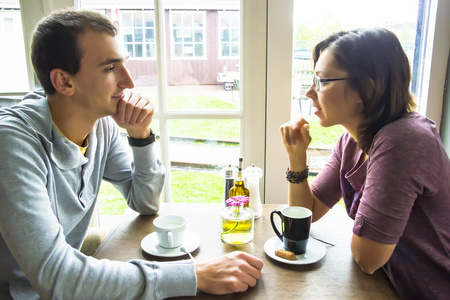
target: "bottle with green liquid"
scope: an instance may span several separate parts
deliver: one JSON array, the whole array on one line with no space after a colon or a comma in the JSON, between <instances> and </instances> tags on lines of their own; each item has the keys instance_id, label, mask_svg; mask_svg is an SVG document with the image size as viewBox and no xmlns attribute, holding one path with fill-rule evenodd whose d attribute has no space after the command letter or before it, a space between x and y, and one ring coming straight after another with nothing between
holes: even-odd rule
<instances>
[{"instance_id":1,"label":"bottle with green liquid","mask_svg":"<svg viewBox=\"0 0 450 300\"><path fill-rule=\"evenodd\" d=\"M229 190L229 198L233 197L234 196L245 196L250 197L250 192L248 188L244 186L244 179L242 170L243 168L243 158L239 158L239 161L238 172L234 182L234 186ZM249 208L249 202L248 202L244 205Z\"/></svg>"}]
</instances>

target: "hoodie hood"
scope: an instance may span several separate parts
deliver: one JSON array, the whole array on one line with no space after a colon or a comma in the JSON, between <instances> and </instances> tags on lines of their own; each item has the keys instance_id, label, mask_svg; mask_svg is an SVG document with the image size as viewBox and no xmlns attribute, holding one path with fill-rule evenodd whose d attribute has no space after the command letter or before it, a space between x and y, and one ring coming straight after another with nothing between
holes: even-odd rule
<instances>
[{"instance_id":1,"label":"hoodie hood","mask_svg":"<svg viewBox=\"0 0 450 300\"><path fill-rule=\"evenodd\" d=\"M45 150L54 163L61 169L72 169L87 163L88 159L79 150L78 146L69 140L53 125L52 118L49 106L43 90L37 90L29 93L25 95L23 100L18 104L8 107L4 107L0 109L0 120L7 118L16 118L22 123L40 139Z\"/></svg>"}]
</instances>

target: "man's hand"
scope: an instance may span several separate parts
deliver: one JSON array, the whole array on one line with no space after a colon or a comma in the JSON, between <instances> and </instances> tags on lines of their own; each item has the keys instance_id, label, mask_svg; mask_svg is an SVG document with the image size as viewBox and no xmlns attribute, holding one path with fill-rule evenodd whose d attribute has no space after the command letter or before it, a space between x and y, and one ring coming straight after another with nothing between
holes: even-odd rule
<instances>
[{"instance_id":1,"label":"man's hand","mask_svg":"<svg viewBox=\"0 0 450 300\"><path fill-rule=\"evenodd\" d=\"M128 93L118 102L116 114L112 116L115 122L122 128L126 129L129 136L138 139L147 138L150 134L150 130L149 128L152 121L155 110L152 102L139 94Z\"/></svg>"},{"instance_id":2,"label":"man's hand","mask_svg":"<svg viewBox=\"0 0 450 300\"><path fill-rule=\"evenodd\" d=\"M209 261L196 263L197 283L198 290L206 293L219 295L238 292L243 292L247 290L249 286L253 287L261 277L261 270L263 266L263 262L259 259L244 252L236 251Z\"/></svg>"}]
</instances>

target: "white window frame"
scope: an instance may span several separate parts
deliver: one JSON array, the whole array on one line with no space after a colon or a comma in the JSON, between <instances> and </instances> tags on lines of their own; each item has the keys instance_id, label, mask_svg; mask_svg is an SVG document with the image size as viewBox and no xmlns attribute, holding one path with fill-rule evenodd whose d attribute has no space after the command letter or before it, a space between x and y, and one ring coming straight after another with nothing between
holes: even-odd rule
<instances>
[{"instance_id":1,"label":"white window frame","mask_svg":"<svg viewBox=\"0 0 450 300\"><path fill-rule=\"evenodd\" d=\"M248 163L254 163L264 169L264 175L260 186L264 203L287 203L287 184L283 175L288 162L278 129L290 116L291 85L292 57L292 35L285 30L292 27L293 22L292 18L293 0L271 0L249 1L241 0L241 62L243 62L240 73L242 118L241 135L241 151ZM425 114L440 126L447 64L450 47L450 17L450 0L431 0L429 25L427 32L427 50L424 60L424 70L422 92L422 98L430 100L422 105L425 109ZM28 51L33 30L40 18L53 10L73 6L73 0L20 0L25 42L27 53L29 88L34 89L34 78ZM160 89L159 97L164 96L166 91ZM167 126L160 134L167 133ZM245 114L246 110L252 113ZM162 0L156 0L156 4Z\"/></svg>"},{"instance_id":2,"label":"white window frame","mask_svg":"<svg viewBox=\"0 0 450 300\"><path fill-rule=\"evenodd\" d=\"M239 57L240 53L240 33L238 41L232 41L232 31L240 28L240 25L237 27L232 26L231 21L230 22L230 26L225 27L221 26L221 19L225 16L227 16L229 20L232 18L228 15L239 13L240 12L232 11L218 11L218 46L218 55L219 59L235 59ZM229 41L223 42L222 39L222 33L223 29L228 29L229 31ZM222 55L222 46L225 45L229 45L230 55L226 56ZM238 54L234 56L235 55L231 55L233 46L237 46L238 48Z\"/></svg>"},{"instance_id":3,"label":"white window frame","mask_svg":"<svg viewBox=\"0 0 450 300\"><path fill-rule=\"evenodd\" d=\"M294 0L267 0L268 6L268 16L267 20L268 28L267 87L267 140L277 141L266 145L266 188L265 199L266 203L287 203L287 183L283 175L288 164L288 159L278 129L280 125L289 120L290 102L292 62L292 32L286 32L286 28L292 28L293 20L292 12ZM426 34L427 38L427 46L425 58L423 63L424 73L422 80L422 88L421 99L428 99L428 102L422 101L422 107L421 112L434 121L439 129L442 116L444 89L446 74L447 62L449 58L450 44L450 37L448 33L450 29L450 1L444 0L430 0L429 22Z\"/></svg>"},{"instance_id":4,"label":"white window frame","mask_svg":"<svg viewBox=\"0 0 450 300\"><path fill-rule=\"evenodd\" d=\"M125 47L131 44L134 50L132 56L130 53L130 60L156 60L156 41L155 16L153 10L125 10L127 11L120 10L119 15L120 20L119 24L121 31L121 33ZM154 23L153 27L149 27L145 25L144 14L152 14L153 16ZM149 42L145 41L145 33L147 29L152 29L154 32L154 42ZM143 29L143 41L138 43L135 39L135 29ZM134 16L139 13L142 20L142 27L134 27ZM125 42L124 36L125 34L125 30L132 30L132 42ZM135 56L135 46L138 44L142 45L143 56ZM155 50L154 55L152 56L146 56L146 45L152 46ZM125 27L124 17L128 15L131 16L132 27Z\"/></svg>"},{"instance_id":5,"label":"white window frame","mask_svg":"<svg viewBox=\"0 0 450 300\"><path fill-rule=\"evenodd\" d=\"M206 11L191 11L175 10L171 10L169 14L170 26L170 31L171 59L176 60L202 60L207 59L207 37L206 30L207 24L206 15ZM180 14L182 18L182 24L180 28L183 40L181 42L175 41L173 33L174 29L179 29L173 27L173 14ZM201 15L203 23L203 27L195 27L195 21L192 22L192 26L188 27L184 27L184 19L188 14L197 15ZM202 32L203 39L200 43L195 41L195 31L201 28ZM189 30L192 35L192 42L184 42L184 34L185 30ZM203 52L201 56L195 56L195 46L201 44L203 47ZM186 56L187 43L192 45L193 56ZM176 56L175 49L175 45L181 45L182 51L182 56Z\"/></svg>"}]
</instances>

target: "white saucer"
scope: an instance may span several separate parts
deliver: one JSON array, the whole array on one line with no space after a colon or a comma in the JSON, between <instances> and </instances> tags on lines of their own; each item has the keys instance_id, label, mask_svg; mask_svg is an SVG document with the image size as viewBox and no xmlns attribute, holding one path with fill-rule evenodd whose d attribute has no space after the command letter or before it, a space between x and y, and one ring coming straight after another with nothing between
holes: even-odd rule
<instances>
[{"instance_id":1,"label":"white saucer","mask_svg":"<svg viewBox=\"0 0 450 300\"><path fill-rule=\"evenodd\" d=\"M179 247L171 249L161 247L158 243L156 232L154 232L142 238L141 244L141 248L147 253L155 256L164 257L176 257L180 256L187 255L186 253L181 251ZM200 243L200 237L196 233L186 230L185 233L183 246L184 244L186 251L191 252L195 251L199 247Z\"/></svg>"},{"instance_id":2,"label":"white saucer","mask_svg":"<svg viewBox=\"0 0 450 300\"><path fill-rule=\"evenodd\" d=\"M288 260L275 255L275 250L284 249L284 244L276 235L266 241L264 245L264 249L267 255L273 259L287 264L298 265L302 265L311 264L316 262L320 260L324 257L326 253L326 249L324 245L320 242L310 238L307 245L306 253L303 255L297 255L297 260Z\"/></svg>"}]
</instances>

